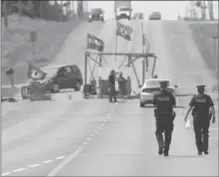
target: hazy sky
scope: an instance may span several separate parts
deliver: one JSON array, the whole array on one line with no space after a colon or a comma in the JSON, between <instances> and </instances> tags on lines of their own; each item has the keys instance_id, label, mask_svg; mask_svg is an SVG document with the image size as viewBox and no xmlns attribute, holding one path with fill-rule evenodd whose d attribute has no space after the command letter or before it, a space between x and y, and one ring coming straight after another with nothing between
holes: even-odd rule
<instances>
[{"instance_id":1,"label":"hazy sky","mask_svg":"<svg viewBox=\"0 0 219 177\"><path fill-rule=\"evenodd\" d=\"M140 11L144 13L146 19L151 12L152 11L159 11L162 13L162 17L165 19L176 20L178 15L179 14L183 16L185 16L186 12L186 6L190 3L187 1L132 1L132 7L134 12L137 11L141 12ZM89 1L88 3L89 9L92 8L99 7L104 9L106 18L113 18L114 16L114 1ZM218 19L218 1L215 1L214 4L214 13L216 18L216 15Z\"/></svg>"}]
</instances>

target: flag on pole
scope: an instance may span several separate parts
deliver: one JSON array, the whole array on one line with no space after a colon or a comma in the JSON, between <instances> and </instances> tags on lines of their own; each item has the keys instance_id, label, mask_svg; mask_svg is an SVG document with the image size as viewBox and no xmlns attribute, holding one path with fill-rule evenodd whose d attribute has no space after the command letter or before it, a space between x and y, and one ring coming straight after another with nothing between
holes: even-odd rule
<instances>
[{"instance_id":1,"label":"flag on pole","mask_svg":"<svg viewBox=\"0 0 219 177\"><path fill-rule=\"evenodd\" d=\"M93 35L89 34L87 36L87 48L90 49L96 50L100 52L103 52L104 48L104 41L101 39Z\"/></svg>"},{"instance_id":2,"label":"flag on pole","mask_svg":"<svg viewBox=\"0 0 219 177\"><path fill-rule=\"evenodd\" d=\"M146 43L145 42L146 38L145 40L145 35L143 33L142 38L142 43L145 48Z\"/></svg>"},{"instance_id":3,"label":"flag on pole","mask_svg":"<svg viewBox=\"0 0 219 177\"><path fill-rule=\"evenodd\" d=\"M34 66L31 64L29 64L28 69L28 78L31 79L35 81L40 80L44 80L47 74L47 73L43 71L39 68Z\"/></svg>"},{"instance_id":4,"label":"flag on pole","mask_svg":"<svg viewBox=\"0 0 219 177\"><path fill-rule=\"evenodd\" d=\"M119 22L117 22L117 36L120 36L127 40L131 41L131 35L133 31L133 29L129 26L123 24Z\"/></svg>"}]
</instances>

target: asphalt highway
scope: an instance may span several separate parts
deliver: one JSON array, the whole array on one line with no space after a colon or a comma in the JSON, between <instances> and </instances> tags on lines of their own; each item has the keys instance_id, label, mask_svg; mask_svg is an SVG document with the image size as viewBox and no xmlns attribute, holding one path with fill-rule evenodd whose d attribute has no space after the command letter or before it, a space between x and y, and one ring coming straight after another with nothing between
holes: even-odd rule
<instances>
[{"instance_id":1,"label":"asphalt highway","mask_svg":"<svg viewBox=\"0 0 219 177\"><path fill-rule=\"evenodd\" d=\"M155 130L155 124L152 107L140 108L138 99L126 100L122 103L114 104L109 103L107 99L94 99L83 100L81 92L72 92L72 93L60 93L53 96L53 101L38 101L34 102L26 101L22 101L13 105L3 104L3 120L2 125L3 129L2 142L2 176L218 176L218 127L214 124L210 130L209 150L210 154L201 156L197 155L192 127L185 129L183 120L188 103L190 98L179 98L177 101L181 107L176 109L177 116L175 122L170 153L170 157L159 156L157 152L157 145L154 134ZM202 76L200 81L213 83L211 74L200 60L198 53L191 41L185 45L183 39L190 37L186 27L181 24L174 24L171 22L149 22L144 24L145 32L151 45L151 50L157 54L160 58L156 70L159 76L171 78L176 84L185 86L189 82L192 89L197 83L197 76ZM84 54L86 43L86 33L91 32L102 38L106 44L105 52L113 52L115 49L115 21L110 20L102 24L97 22L81 24L69 37L60 53L54 61L54 64L62 64L74 62L84 71ZM135 32L133 38L133 43L129 49L126 41L119 39L119 51L127 51L127 49L134 51L138 51L141 43L140 32ZM130 22L123 22L140 31L140 21L132 21ZM110 62L107 59L108 65L113 68L117 67L119 58L116 63L112 55ZM133 82L133 86L138 92L137 83L133 71L129 70ZM141 64L136 64L139 76L141 73ZM106 77L109 71L109 69L101 72ZM192 49L189 54L181 51ZM72 94L72 100L68 98L68 94ZM193 77L188 78L188 71ZM101 71L96 71L96 76ZM182 50L176 50L177 46ZM198 63L200 68L196 70ZM193 58L192 62L189 58ZM173 39L178 39L179 42Z\"/></svg>"}]
</instances>

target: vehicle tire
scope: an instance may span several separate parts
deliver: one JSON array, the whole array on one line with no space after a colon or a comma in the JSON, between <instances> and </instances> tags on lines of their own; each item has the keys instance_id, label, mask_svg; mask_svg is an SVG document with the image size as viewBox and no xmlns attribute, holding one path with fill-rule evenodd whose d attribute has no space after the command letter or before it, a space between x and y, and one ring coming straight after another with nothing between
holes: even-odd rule
<instances>
[{"instance_id":1,"label":"vehicle tire","mask_svg":"<svg viewBox=\"0 0 219 177\"><path fill-rule=\"evenodd\" d=\"M90 22L92 22L92 20L87 21Z\"/></svg>"},{"instance_id":2,"label":"vehicle tire","mask_svg":"<svg viewBox=\"0 0 219 177\"><path fill-rule=\"evenodd\" d=\"M52 92L54 93L58 93L60 90L60 86L58 84L54 84L52 88Z\"/></svg>"},{"instance_id":3,"label":"vehicle tire","mask_svg":"<svg viewBox=\"0 0 219 177\"><path fill-rule=\"evenodd\" d=\"M100 20L103 22L104 22L104 19Z\"/></svg>"},{"instance_id":4,"label":"vehicle tire","mask_svg":"<svg viewBox=\"0 0 219 177\"><path fill-rule=\"evenodd\" d=\"M140 100L140 107L144 107L144 105Z\"/></svg>"},{"instance_id":5,"label":"vehicle tire","mask_svg":"<svg viewBox=\"0 0 219 177\"><path fill-rule=\"evenodd\" d=\"M131 20L131 17L128 17L128 20Z\"/></svg>"},{"instance_id":6,"label":"vehicle tire","mask_svg":"<svg viewBox=\"0 0 219 177\"><path fill-rule=\"evenodd\" d=\"M80 91L81 87L81 82L79 81L77 81L75 87L75 91Z\"/></svg>"}]
</instances>

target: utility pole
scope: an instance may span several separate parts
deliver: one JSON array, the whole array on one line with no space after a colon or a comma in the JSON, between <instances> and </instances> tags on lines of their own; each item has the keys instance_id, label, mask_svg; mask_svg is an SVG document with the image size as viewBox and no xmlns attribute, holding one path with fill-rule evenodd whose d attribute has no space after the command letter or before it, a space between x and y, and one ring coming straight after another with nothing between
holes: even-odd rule
<instances>
[{"instance_id":1,"label":"utility pole","mask_svg":"<svg viewBox=\"0 0 219 177\"><path fill-rule=\"evenodd\" d=\"M206 20L206 9L207 7L205 1L204 0L200 2L203 2L201 3L202 5L201 4L202 16L202 20Z\"/></svg>"},{"instance_id":2,"label":"utility pole","mask_svg":"<svg viewBox=\"0 0 219 177\"><path fill-rule=\"evenodd\" d=\"M212 0L209 0L208 3L209 16L210 20L214 20L214 15L213 8L213 4Z\"/></svg>"},{"instance_id":3,"label":"utility pole","mask_svg":"<svg viewBox=\"0 0 219 177\"><path fill-rule=\"evenodd\" d=\"M185 15L186 13L186 18L189 18L189 6L187 4L186 8L186 12Z\"/></svg>"},{"instance_id":4,"label":"utility pole","mask_svg":"<svg viewBox=\"0 0 219 177\"><path fill-rule=\"evenodd\" d=\"M4 14L4 20L5 28L8 28L8 6L7 8L8 4L8 1L6 0L3 2Z\"/></svg>"},{"instance_id":5,"label":"utility pole","mask_svg":"<svg viewBox=\"0 0 219 177\"><path fill-rule=\"evenodd\" d=\"M60 10L61 8L60 13L60 22L62 22L63 9L63 1L60 1Z\"/></svg>"},{"instance_id":6,"label":"utility pole","mask_svg":"<svg viewBox=\"0 0 219 177\"><path fill-rule=\"evenodd\" d=\"M196 2L196 6L201 9L201 16L202 20L206 20L206 8L207 8L206 4L204 0L199 0Z\"/></svg>"},{"instance_id":7,"label":"utility pole","mask_svg":"<svg viewBox=\"0 0 219 177\"><path fill-rule=\"evenodd\" d=\"M22 4L21 0L18 0L18 4L19 16L19 22L21 20L22 12Z\"/></svg>"}]
</instances>

